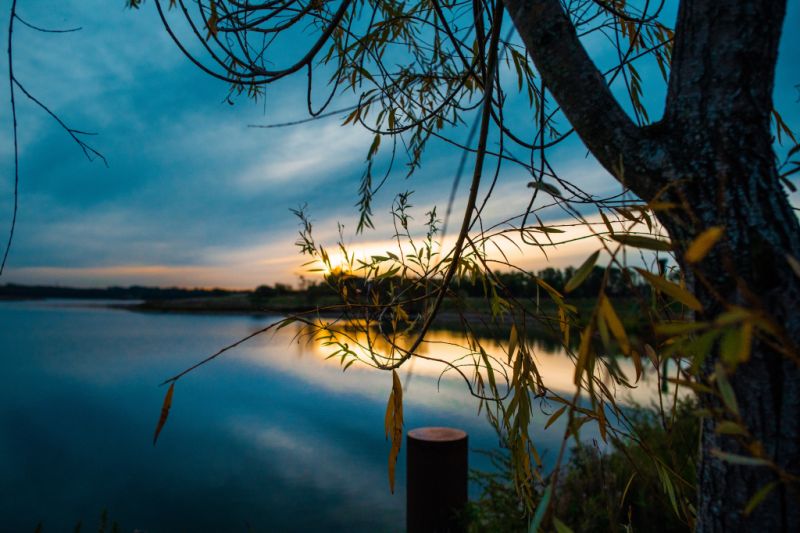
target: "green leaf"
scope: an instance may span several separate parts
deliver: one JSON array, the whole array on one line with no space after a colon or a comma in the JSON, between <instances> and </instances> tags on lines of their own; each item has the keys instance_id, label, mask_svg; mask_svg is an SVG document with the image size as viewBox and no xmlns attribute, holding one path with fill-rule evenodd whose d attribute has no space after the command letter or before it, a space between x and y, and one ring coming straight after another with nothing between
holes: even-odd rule
<instances>
[{"instance_id":1,"label":"green leaf","mask_svg":"<svg viewBox=\"0 0 800 533\"><path fill-rule=\"evenodd\" d=\"M582 282L588 277L596 263L599 256L600 250L596 251L590 256L584 262L570 279L565 286L564 291L568 293L579 287Z\"/></svg>"},{"instance_id":2,"label":"green leaf","mask_svg":"<svg viewBox=\"0 0 800 533\"><path fill-rule=\"evenodd\" d=\"M668 241L638 235L620 234L615 234L610 237L616 241L624 245L645 249L657 251L672 251L672 244Z\"/></svg>"},{"instance_id":3,"label":"green leaf","mask_svg":"<svg viewBox=\"0 0 800 533\"><path fill-rule=\"evenodd\" d=\"M574 533L573 530L557 518L553 516L553 524L555 528L557 533Z\"/></svg>"},{"instance_id":4,"label":"green leaf","mask_svg":"<svg viewBox=\"0 0 800 533\"><path fill-rule=\"evenodd\" d=\"M749 516L752 512L766 497L777 485L779 482L775 481L764 486L755 493L751 498L747 504L743 512L744 516Z\"/></svg>"},{"instance_id":5,"label":"green leaf","mask_svg":"<svg viewBox=\"0 0 800 533\"><path fill-rule=\"evenodd\" d=\"M672 322L666 322L656 323L654 327L656 334L663 336L678 336L694 332L706 328L710 324L703 322L683 322L676 321Z\"/></svg>"},{"instance_id":6,"label":"green leaf","mask_svg":"<svg viewBox=\"0 0 800 533\"><path fill-rule=\"evenodd\" d=\"M660 276L655 275L643 269L636 268L637 272L641 275L656 289L668 295L675 300L696 311L702 311L703 307L696 297L679 285L671 282Z\"/></svg>"},{"instance_id":7,"label":"green leaf","mask_svg":"<svg viewBox=\"0 0 800 533\"><path fill-rule=\"evenodd\" d=\"M537 533L547 511L552 494L552 485L548 485L543 493L540 501L537 507L529 527L529 533Z\"/></svg>"},{"instance_id":8,"label":"green leaf","mask_svg":"<svg viewBox=\"0 0 800 533\"><path fill-rule=\"evenodd\" d=\"M799 277L800 277L800 261L799 261L791 255L787 254L786 258L795 274Z\"/></svg>"},{"instance_id":9,"label":"green leaf","mask_svg":"<svg viewBox=\"0 0 800 533\"><path fill-rule=\"evenodd\" d=\"M718 449L712 449L711 453L718 458L729 463L747 466L769 466L770 464L768 460L750 456L746 456L724 452Z\"/></svg>"},{"instance_id":10,"label":"green leaf","mask_svg":"<svg viewBox=\"0 0 800 533\"><path fill-rule=\"evenodd\" d=\"M740 414L738 406L732 386L731 386L724 369L719 363L716 364L715 373L717 385L723 401L728 410L735 414L736 416L740 416Z\"/></svg>"},{"instance_id":11,"label":"green leaf","mask_svg":"<svg viewBox=\"0 0 800 533\"><path fill-rule=\"evenodd\" d=\"M715 432L719 434L734 435L741 435L745 436L749 434L744 427L734 422L730 421L720 421L715 428Z\"/></svg>"},{"instance_id":12,"label":"green leaf","mask_svg":"<svg viewBox=\"0 0 800 533\"><path fill-rule=\"evenodd\" d=\"M532 181L527 184L528 187L546 192L552 196L560 198L562 196L558 188L553 185L543 181Z\"/></svg>"}]
</instances>

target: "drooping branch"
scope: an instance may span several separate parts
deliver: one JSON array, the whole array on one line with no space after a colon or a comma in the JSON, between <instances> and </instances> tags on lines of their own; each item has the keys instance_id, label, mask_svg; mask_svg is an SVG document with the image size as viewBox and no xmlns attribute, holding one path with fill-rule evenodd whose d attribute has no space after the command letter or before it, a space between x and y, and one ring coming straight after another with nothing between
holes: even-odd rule
<instances>
[{"instance_id":1,"label":"drooping branch","mask_svg":"<svg viewBox=\"0 0 800 533\"><path fill-rule=\"evenodd\" d=\"M606 80L598 70L580 41L575 28L558 0L503 0L527 50L542 78L579 136L599 162L613 175L644 197L650 196L658 189L652 175L654 170L664 168L664 153L655 141L632 121L612 94Z\"/></svg>"}]
</instances>

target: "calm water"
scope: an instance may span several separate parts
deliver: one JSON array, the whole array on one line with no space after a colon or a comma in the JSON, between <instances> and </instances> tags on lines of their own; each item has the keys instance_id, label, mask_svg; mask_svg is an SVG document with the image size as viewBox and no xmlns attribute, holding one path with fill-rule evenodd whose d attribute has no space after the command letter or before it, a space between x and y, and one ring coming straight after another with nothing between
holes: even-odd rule
<instances>
[{"instance_id":1,"label":"calm water","mask_svg":"<svg viewBox=\"0 0 800 533\"><path fill-rule=\"evenodd\" d=\"M66 302L4 302L0 304L0 517L0 531L32 531L41 520L45 531L70 531L79 519L92 531L103 509L127 531L285 531L403 531L404 522L405 463L401 453L395 495L389 493L386 469L388 446L382 431L391 375L353 366L345 373L318 347L291 342L289 327L276 336L262 336L187 376L176 385L172 412L156 448L151 439L165 390L158 383L213 351L271 322L268 318L137 313L79 306ZM477 450L496 448L497 439L459 379L445 377L437 389L438 368L417 363L404 398L406 426L449 425L464 428L470 435L470 466L486 466ZM563 355L539 352L538 364L551 383L571 386L571 365ZM561 436L558 425L535 438L540 449L552 456ZM548 416L539 412L534 416L540 426ZM447 341L447 334L437 333L433 340ZM446 344L427 349L446 352Z\"/></svg>"}]
</instances>

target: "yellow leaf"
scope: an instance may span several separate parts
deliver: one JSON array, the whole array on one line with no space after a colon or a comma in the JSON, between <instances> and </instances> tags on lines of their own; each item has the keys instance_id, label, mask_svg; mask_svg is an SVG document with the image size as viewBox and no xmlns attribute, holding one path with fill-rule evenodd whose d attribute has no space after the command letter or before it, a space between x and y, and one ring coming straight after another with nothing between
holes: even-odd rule
<instances>
[{"instance_id":1,"label":"yellow leaf","mask_svg":"<svg viewBox=\"0 0 800 533\"><path fill-rule=\"evenodd\" d=\"M618 316L614 310L610 302L606 296L602 294L600 304L600 310L612 334L617 341L623 354L627 355L630 351L630 344L623 326Z\"/></svg>"},{"instance_id":2,"label":"yellow leaf","mask_svg":"<svg viewBox=\"0 0 800 533\"><path fill-rule=\"evenodd\" d=\"M565 346L569 346L570 332L570 325L568 321L565 309L561 307L558 308L559 323L560 327L563 337L563 342Z\"/></svg>"},{"instance_id":3,"label":"yellow leaf","mask_svg":"<svg viewBox=\"0 0 800 533\"><path fill-rule=\"evenodd\" d=\"M659 362L658 355L649 343L644 345L646 355L649 357L655 368L659 368Z\"/></svg>"},{"instance_id":4,"label":"yellow leaf","mask_svg":"<svg viewBox=\"0 0 800 533\"><path fill-rule=\"evenodd\" d=\"M638 382L643 372L643 366L642 368L641 358L639 354L636 350L631 350L631 356L634 364L636 375L636 382Z\"/></svg>"},{"instance_id":5,"label":"yellow leaf","mask_svg":"<svg viewBox=\"0 0 800 533\"><path fill-rule=\"evenodd\" d=\"M672 251L672 244L668 241L638 235L620 234L616 234L611 236L612 239L624 245L645 249L657 251Z\"/></svg>"},{"instance_id":6,"label":"yellow leaf","mask_svg":"<svg viewBox=\"0 0 800 533\"><path fill-rule=\"evenodd\" d=\"M671 282L662 277L653 274L643 269L636 268L637 271L656 289L670 296L675 300L696 311L702 311L702 305L695 296L679 285Z\"/></svg>"},{"instance_id":7,"label":"yellow leaf","mask_svg":"<svg viewBox=\"0 0 800 533\"><path fill-rule=\"evenodd\" d=\"M568 406L564 405L551 415L547 422L545 426L545 430L548 428L563 414L567 407Z\"/></svg>"},{"instance_id":8,"label":"yellow leaf","mask_svg":"<svg viewBox=\"0 0 800 533\"><path fill-rule=\"evenodd\" d=\"M517 330L515 324L512 324L510 333L508 351L508 360L509 364L510 364L514 354L518 345L518 335Z\"/></svg>"},{"instance_id":9,"label":"yellow leaf","mask_svg":"<svg viewBox=\"0 0 800 533\"><path fill-rule=\"evenodd\" d=\"M597 419L601 437L603 441L607 443L606 428L606 421L604 409L605 409L604 404L601 400L597 407Z\"/></svg>"},{"instance_id":10,"label":"yellow leaf","mask_svg":"<svg viewBox=\"0 0 800 533\"><path fill-rule=\"evenodd\" d=\"M219 19L215 0L210 3L211 13L207 20L207 33L206 40L209 40L212 36L216 37L218 32L217 23Z\"/></svg>"},{"instance_id":11,"label":"yellow leaf","mask_svg":"<svg viewBox=\"0 0 800 533\"><path fill-rule=\"evenodd\" d=\"M702 260L719 240L720 240L724 233L724 228L720 226L715 226L703 231L689 246L684 256L685 260L689 263L696 263Z\"/></svg>"},{"instance_id":12,"label":"yellow leaf","mask_svg":"<svg viewBox=\"0 0 800 533\"><path fill-rule=\"evenodd\" d=\"M680 206L677 204L670 202L659 202L656 201L648 203L646 207L653 211L664 211L674 209Z\"/></svg>"},{"instance_id":13,"label":"yellow leaf","mask_svg":"<svg viewBox=\"0 0 800 533\"><path fill-rule=\"evenodd\" d=\"M574 381L575 385L580 385L582 375L587 365L591 347L591 338L593 331L591 322L581 334L581 340L578 357L575 369Z\"/></svg>"},{"instance_id":14,"label":"yellow leaf","mask_svg":"<svg viewBox=\"0 0 800 533\"><path fill-rule=\"evenodd\" d=\"M160 417L154 434L153 445L155 446L159 435L166 422L171 407L175 381L173 381L170 385L166 393L162 406Z\"/></svg>"},{"instance_id":15,"label":"yellow leaf","mask_svg":"<svg viewBox=\"0 0 800 533\"><path fill-rule=\"evenodd\" d=\"M398 375L395 370L392 370L392 390L389 397L385 418L385 426L386 436L390 439L391 445L388 461L388 473L391 493L394 492L396 462L399 455L403 434L402 386Z\"/></svg>"}]
</instances>

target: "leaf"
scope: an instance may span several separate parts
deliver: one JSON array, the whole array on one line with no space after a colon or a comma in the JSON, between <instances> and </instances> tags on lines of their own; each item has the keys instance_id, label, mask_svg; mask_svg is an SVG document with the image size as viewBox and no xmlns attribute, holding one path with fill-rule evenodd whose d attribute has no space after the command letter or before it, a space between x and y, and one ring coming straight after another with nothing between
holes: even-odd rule
<instances>
[{"instance_id":1,"label":"leaf","mask_svg":"<svg viewBox=\"0 0 800 533\"><path fill-rule=\"evenodd\" d=\"M592 327L592 323L589 323L583 332L582 332L578 358L575 369L574 381L575 385L580 385L582 375L587 365L591 347L591 337L593 332Z\"/></svg>"},{"instance_id":2,"label":"leaf","mask_svg":"<svg viewBox=\"0 0 800 533\"><path fill-rule=\"evenodd\" d=\"M738 323L753 317L753 313L746 309L740 307L732 306L730 310L719 315L714 321L715 325L722 326L726 326Z\"/></svg>"},{"instance_id":3,"label":"leaf","mask_svg":"<svg viewBox=\"0 0 800 533\"><path fill-rule=\"evenodd\" d=\"M786 258L795 274L799 277L800 277L800 261L799 261L791 255L787 254Z\"/></svg>"},{"instance_id":4,"label":"leaf","mask_svg":"<svg viewBox=\"0 0 800 533\"><path fill-rule=\"evenodd\" d=\"M687 387L694 391L698 393L713 393L713 389L703 384L692 381L675 378L668 377L666 381L674 384L678 386L682 386Z\"/></svg>"},{"instance_id":5,"label":"leaf","mask_svg":"<svg viewBox=\"0 0 800 533\"><path fill-rule=\"evenodd\" d=\"M621 510L623 506L627 495L634 479L637 474L635 471L630 477L627 482L624 490L622 495L620 499L620 508Z\"/></svg>"},{"instance_id":6,"label":"leaf","mask_svg":"<svg viewBox=\"0 0 800 533\"><path fill-rule=\"evenodd\" d=\"M651 361L656 369L659 367L659 359L657 354L650 344L645 344L644 347L645 353Z\"/></svg>"},{"instance_id":7,"label":"leaf","mask_svg":"<svg viewBox=\"0 0 800 533\"><path fill-rule=\"evenodd\" d=\"M532 181L527 184L527 187L539 190L546 192L552 196L560 198L562 195L558 188L553 185L543 181Z\"/></svg>"},{"instance_id":8,"label":"leaf","mask_svg":"<svg viewBox=\"0 0 800 533\"><path fill-rule=\"evenodd\" d=\"M552 493L552 485L548 485L544 491L535 512L529 527L529 533L538 533L539 529L549 505Z\"/></svg>"},{"instance_id":9,"label":"leaf","mask_svg":"<svg viewBox=\"0 0 800 533\"><path fill-rule=\"evenodd\" d=\"M518 335L517 330L515 324L512 324L510 333L508 351L508 360L510 365L514 353L518 345Z\"/></svg>"},{"instance_id":10,"label":"leaf","mask_svg":"<svg viewBox=\"0 0 800 533\"><path fill-rule=\"evenodd\" d=\"M720 392L723 401L728 410L735 414L736 416L740 416L738 405L736 401L735 394L731 385L726 376L725 371L719 363L716 363L715 374L718 388Z\"/></svg>"},{"instance_id":11,"label":"leaf","mask_svg":"<svg viewBox=\"0 0 800 533\"><path fill-rule=\"evenodd\" d=\"M668 241L638 235L620 234L615 234L610 237L616 241L624 245L645 249L657 251L672 251L672 244Z\"/></svg>"},{"instance_id":12,"label":"leaf","mask_svg":"<svg viewBox=\"0 0 800 533\"><path fill-rule=\"evenodd\" d=\"M207 20L207 33L206 40L209 40L212 36L216 37L218 33L217 23L219 19L217 9L216 2L212 0L211 4L210 2L211 13Z\"/></svg>"},{"instance_id":13,"label":"leaf","mask_svg":"<svg viewBox=\"0 0 800 533\"><path fill-rule=\"evenodd\" d=\"M564 405L556 411L551 415L546 424L544 428L546 430L563 414L567 407L568 406Z\"/></svg>"},{"instance_id":14,"label":"leaf","mask_svg":"<svg viewBox=\"0 0 800 533\"><path fill-rule=\"evenodd\" d=\"M746 321L740 329L730 329L726 331L721 340L720 345L720 356L725 363L734 369L739 363L749 361L751 349L753 324Z\"/></svg>"},{"instance_id":15,"label":"leaf","mask_svg":"<svg viewBox=\"0 0 800 533\"><path fill-rule=\"evenodd\" d=\"M557 518L553 516L553 524L555 528L557 533L574 533L572 529Z\"/></svg>"},{"instance_id":16,"label":"leaf","mask_svg":"<svg viewBox=\"0 0 800 533\"><path fill-rule=\"evenodd\" d=\"M771 464L767 460L760 458L750 456L746 456L724 452L718 449L712 449L711 454L722 460L733 464L737 464L747 466L768 466Z\"/></svg>"},{"instance_id":17,"label":"leaf","mask_svg":"<svg viewBox=\"0 0 800 533\"><path fill-rule=\"evenodd\" d=\"M720 357L728 367L735 368L739 361L739 351L741 343L740 332L738 329L728 329L723 335L720 342Z\"/></svg>"},{"instance_id":18,"label":"leaf","mask_svg":"<svg viewBox=\"0 0 800 533\"><path fill-rule=\"evenodd\" d=\"M487 375L492 392L496 395L497 393L496 379L495 378L493 369L491 365L487 354L485 350L480 346L480 352L486 368Z\"/></svg>"},{"instance_id":19,"label":"leaf","mask_svg":"<svg viewBox=\"0 0 800 533\"><path fill-rule=\"evenodd\" d=\"M766 497L777 485L778 483L776 480L764 486L755 493L751 498L743 511L744 516L749 516L752 512Z\"/></svg>"},{"instance_id":20,"label":"leaf","mask_svg":"<svg viewBox=\"0 0 800 533\"><path fill-rule=\"evenodd\" d=\"M660 276L655 275L643 269L636 268L637 271L656 289L666 294L693 310L698 311L703 311L702 305L695 296L679 285L671 282Z\"/></svg>"},{"instance_id":21,"label":"leaf","mask_svg":"<svg viewBox=\"0 0 800 533\"><path fill-rule=\"evenodd\" d=\"M612 225L611 225L609 220L605 214L601 211L600 210L600 215L609 233L609 234L613 235L614 231Z\"/></svg>"},{"instance_id":22,"label":"leaf","mask_svg":"<svg viewBox=\"0 0 800 533\"><path fill-rule=\"evenodd\" d=\"M600 303L600 311L604 318L612 334L617 341L623 354L630 354L630 343L628 339L623 325L608 299L605 295L602 295Z\"/></svg>"},{"instance_id":23,"label":"leaf","mask_svg":"<svg viewBox=\"0 0 800 533\"><path fill-rule=\"evenodd\" d=\"M710 324L703 322L685 322L676 321L672 322L663 322L655 324L654 329L657 335L664 336L677 336L686 334L706 328Z\"/></svg>"},{"instance_id":24,"label":"leaf","mask_svg":"<svg viewBox=\"0 0 800 533\"><path fill-rule=\"evenodd\" d=\"M389 397L385 418L385 429L386 437L390 439L391 445L388 461L388 474L391 492L394 493L396 463L401 448L403 428L402 387L399 377L395 370L392 370L392 390Z\"/></svg>"},{"instance_id":25,"label":"leaf","mask_svg":"<svg viewBox=\"0 0 800 533\"><path fill-rule=\"evenodd\" d=\"M175 382L173 381L170 385L166 393L162 406L161 412L157 426L154 433L153 444L155 446L160 433L166 422L168 417L172 402Z\"/></svg>"},{"instance_id":26,"label":"leaf","mask_svg":"<svg viewBox=\"0 0 800 533\"><path fill-rule=\"evenodd\" d=\"M590 256L584 262L577 270L564 287L564 291L568 293L577 288L587 277L591 272L599 256L600 250L596 251Z\"/></svg>"},{"instance_id":27,"label":"leaf","mask_svg":"<svg viewBox=\"0 0 800 533\"><path fill-rule=\"evenodd\" d=\"M736 435L740 435L747 436L748 432L741 425L731 421L720 421L715 428L715 432L719 434Z\"/></svg>"},{"instance_id":28,"label":"leaf","mask_svg":"<svg viewBox=\"0 0 800 533\"><path fill-rule=\"evenodd\" d=\"M368 152L367 160L372 159L374 155L378 152L381 140L381 136L378 132L374 137L373 141Z\"/></svg>"},{"instance_id":29,"label":"leaf","mask_svg":"<svg viewBox=\"0 0 800 533\"><path fill-rule=\"evenodd\" d=\"M636 350L631 350L631 357L633 361L636 374L636 382L638 382L643 372L643 366L642 368L641 358L639 354Z\"/></svg>"},{"instance_id":30,"label":"leaf","mask_svg":"<svg viewBox=\"0 0 800 533\"><path fill-rule=\"evenodd\" d=\"M724 233L724 228L720 226L716 226L707 229L700 234L689 246L684 255L684 259L689 263L696 263L702 260L706 256L716 243L720 240Z\"/></svg>"}]
</instances>

